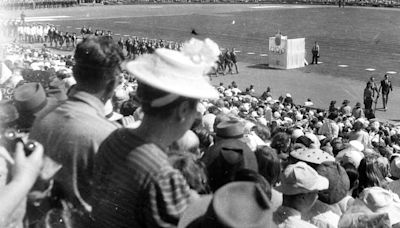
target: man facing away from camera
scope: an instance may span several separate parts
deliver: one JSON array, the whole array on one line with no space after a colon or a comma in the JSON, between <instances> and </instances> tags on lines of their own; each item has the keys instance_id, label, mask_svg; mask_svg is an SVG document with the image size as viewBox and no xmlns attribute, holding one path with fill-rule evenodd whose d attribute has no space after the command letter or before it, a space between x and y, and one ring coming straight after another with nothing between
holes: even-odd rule
<instances>
[{"instance_id":1,"label":"man facing away from camera","mask_svg":"<svg viewBox=\"0 0 400 228\"><path fill-rule=\"evenodd\" d=\"M60 194L66 202L70 203L79 213L73 213L83 215L91 212L92 207L86 202L90 194L93 164L93 159L102 141L113 131L119 127L105 118L104 107L105 102L112 97L118 80L117 76L121 73L120 64L124 58L118 45L105 37L90 37L83 40L76 48L75 55L76 64L72 70L77 83L69 94L68 100L56 108L40 120L34 123L30 137L43 144L46 155L56 162L62 165L61 169L53 178L59 189ZM79 216L72 219L74 227L80 227L75 224L82 224Z\"/></svg>"}]
</instances>

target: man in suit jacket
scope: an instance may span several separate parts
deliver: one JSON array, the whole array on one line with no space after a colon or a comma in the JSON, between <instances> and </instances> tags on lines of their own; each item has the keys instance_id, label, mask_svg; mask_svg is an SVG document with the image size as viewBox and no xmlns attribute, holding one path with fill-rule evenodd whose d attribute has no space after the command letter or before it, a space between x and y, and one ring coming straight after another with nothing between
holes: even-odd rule
<instances>
[{"instance_id":1,"label":"man in suit jacket","mask_svg":"<svg viewBox=\"0 0 400 228\"><path fill-rule=\"evenodd\" d=\"M379 90L380 91L382 91L382 97L383 107L386 112L387 109L388 96L390 92L391 91L393 90L391 81L389 79L387 74L386 73L383 80L381 80L381 84Z\"/></svg>"},{"instance_id":2,"label":"man in suit jacket","mask_svg":"<svg viewBox=\"0 0 400 228\"><path fill-rule=\"evenodd\" d=\"M310 64L314 64L315 61L315 64L318 64L318 60L320 53L319 54L320 50L319 46L317 42L315 42L314 46L312 48L312 63Z\"/></svg>"}]
</instances>

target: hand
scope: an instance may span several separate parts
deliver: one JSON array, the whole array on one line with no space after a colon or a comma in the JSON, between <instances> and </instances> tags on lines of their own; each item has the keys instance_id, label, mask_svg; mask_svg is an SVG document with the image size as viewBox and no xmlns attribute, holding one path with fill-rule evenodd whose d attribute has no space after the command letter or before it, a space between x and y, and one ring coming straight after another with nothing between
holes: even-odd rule
<instances>
[{"instance_id":1,"label":"hand","mask_svg":"<svg viewBox=\"0 0 400 228\"><path fill-rule=\"evenodd\" d=\"M18 142L16 146L15 156L14 159L15 163L12 169L13 177L14 180L18 180L24 183L32 185L34 184L42 168L43 164L43 156L44 152L43 147L39 142L35 142L35 150L28 156L25 155L24 147L22 143Z\"/></svg>"}]
</instances>

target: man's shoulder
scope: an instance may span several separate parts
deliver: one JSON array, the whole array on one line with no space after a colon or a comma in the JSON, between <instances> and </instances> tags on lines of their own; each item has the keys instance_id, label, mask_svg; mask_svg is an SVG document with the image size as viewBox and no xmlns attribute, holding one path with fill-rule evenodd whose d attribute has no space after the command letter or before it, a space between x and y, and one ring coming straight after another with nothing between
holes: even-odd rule
<instances>
[{"instance_id":1,"label":"man's shoulder","mask_svg":"<svg viewBox=\"0 0 400 228\"><path fill-rule=\"evenodd\" d=\"M82 136L90 135L93 139L98 138L104 138L110 134L113 130L117 129L117 125L115 125L107 120L98 115L95 111L91 111L79 110L71 104L65 103L59 106L40 119L40 120L34 123L32 130L33 135L47 135L58 134L63 135L66 137L71 137L79 139L85 139Z\"/></svg>"}]
</instances>

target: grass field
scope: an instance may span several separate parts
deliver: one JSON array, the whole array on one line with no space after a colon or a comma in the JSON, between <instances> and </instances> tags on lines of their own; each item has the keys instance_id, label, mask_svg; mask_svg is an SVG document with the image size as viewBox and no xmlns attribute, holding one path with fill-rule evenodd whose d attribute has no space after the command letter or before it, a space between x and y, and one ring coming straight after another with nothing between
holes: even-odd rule
<instances>
[{"instance_id":1,"label":"grass field","mask_svg":"<svg viewBox=\"0 0 400 228\"><path fill-rule=\"evenodd\" d=\"M234 80L243 88L253 83L257 92L261 93L270 85L276 98L289 92L295 97L298 104L310 97L319 108L327 108L331 99L340 102L345 99L352 101L351 105L358 101L362 102L362 96L365 83L371 75L380 80L385 72L390 71L400 72L400 13L399 9L346 7L340 9L333 6L298 5L208 5L195 4L191 5L143 5L82 7L32 10L25 11L28 20L44 23L48 22L57 25L61 31L78 32L83 25L90 26L95 29L113 30L117 40L120 36L129 35L178 41L188 40L191 36L191 30L195 29L199 34L199 38L210 37L222 47L234 47L239 50L240 74L214 78L211 83L216 84L220 82L227 84ZM291 38L306 37L307 59L311 59L310 50L315 39L320 43L322 64L291 70L275 70L266 68L267 58L259 55L267 53L268 37L274 35L278 29ZM378 110L376 116L383 119L399 121L400 105L400 78L397 73L390 76L395 88L389 99L389 110L385 112ZM20 12L10 12L0 11L0 17L17 18ZM365 71L372 67L375 71ZM337 65L348 65L341 68ZM380 99L377 108L381 107Z\"/></svg>"},{"instance_id":2,"label":"grass field","mask_svg":"<svg viewBox=\"0 0 400 228\"><path fill-rule=\"evenodd\" d=\"M52 15L65 15L70 17L48 22L59 25L60 29L66 31L75 31L83 25L90 25L94 28L110 30L117 34L181 41L191 38L190 30L194 29L200 34L199 38L208 37L214 39L221 47L234 47L241 51L238 60L256 65L267 63L267 58L259 55L267 53L267 37L274 35L278 29L290 38L305 37L306 41L307 59L311 58L310 50L315 39L320 43L322 65L303 68L303 72L312 72L324 75L330 75L365 81L369 77L373 75L380 77L387 71L399 71L400 58L400 11L394 9L349 7L341 9L331 6L265 5L131 5L127 6L115 6L85 7L44 10L33 10L25 12L28 17L49 16L50 21ZM400 86L400 78L395 75L391 78L395 85ZM373 72L367 72L367 68L377 69ZM349 65L345 68L337 67L339 65Z\"/></svg>"}]
</instances>

